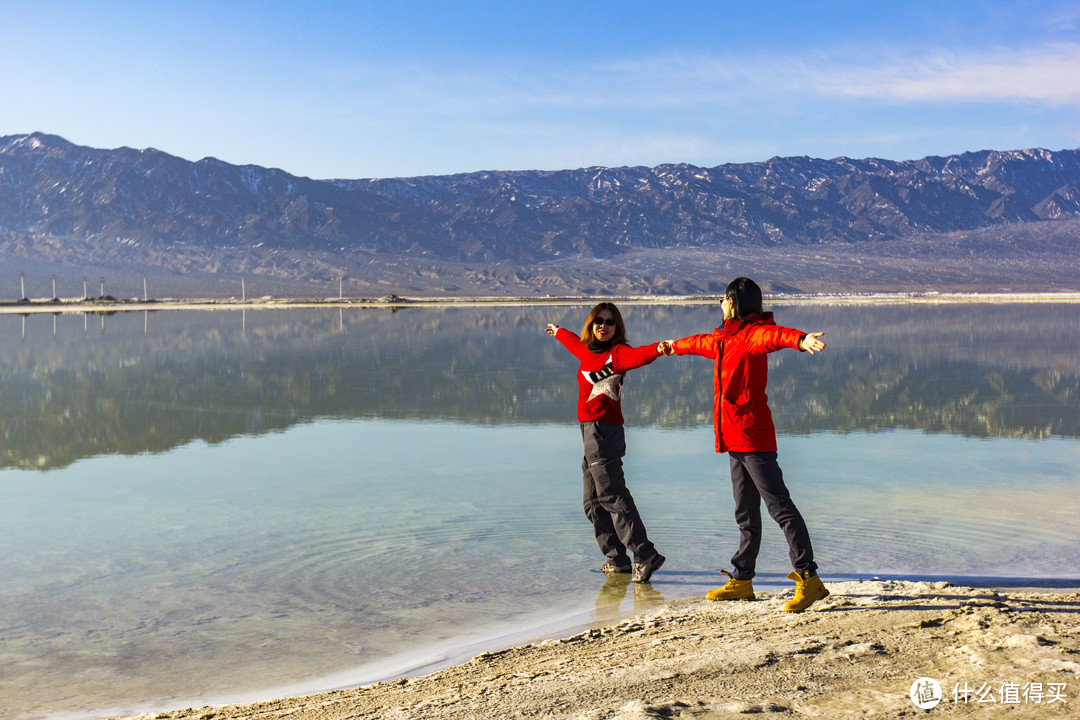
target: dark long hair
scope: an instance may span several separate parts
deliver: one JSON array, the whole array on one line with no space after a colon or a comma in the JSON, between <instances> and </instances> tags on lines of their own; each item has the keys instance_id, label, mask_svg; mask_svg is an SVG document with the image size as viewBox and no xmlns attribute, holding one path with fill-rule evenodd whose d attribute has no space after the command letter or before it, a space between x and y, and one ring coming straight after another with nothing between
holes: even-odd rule
<instances>
[{"instance_id":1,"label":"dark long hair","mask_svg":"<svg viewBox=\"0 0 1080 720\"><path fill-rule=\"evenodd\" d=\"M733 315L735 320L742 320L750 315L763 313L763 296L760 287L752 280L746 277L739 277L729 283L726 289L725 296L733 303Z\"/></svg>"},{"instance_id":2,"label":"dark long hair","mask_svg":"<svg viewBox=\"0 0 1080 720\"><path fill-rule=\"evenodd\" d=\"M601 302L594 307L589 314L581 333L580 337L582 344L587 344L595 340L593 332L593 324L599 312L606 309L610 311L616 323L613 344L628 343L626 332L625 324L620 311L614 303L606 302Z\"/></svg>"}]
</instances>

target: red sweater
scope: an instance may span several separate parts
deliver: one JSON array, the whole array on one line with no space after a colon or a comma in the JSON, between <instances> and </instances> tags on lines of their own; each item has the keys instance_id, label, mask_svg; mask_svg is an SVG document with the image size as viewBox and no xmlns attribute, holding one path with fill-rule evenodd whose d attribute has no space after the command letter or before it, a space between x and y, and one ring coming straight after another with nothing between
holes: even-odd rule
<instances>
[{"instance_id":1,"label":"red sweater","mask_svg":"<svg viewBox=\"0 0 1080 720\"><path fill-rule=\"evenodd\" d=\"M798 330L775 325L771 311L742 320L729 320L711 333L687 337L674 342L675 353L679 355L694 354L714 359L714 394L713 415L717 452L768 452L777 450L775 430L765 391L767 383L767 354L785 348L799 349L799 343L805 334Z\"/></svg>"},{"instance_id":2,"label":"red sweater","mask_svg":"<svg viewBox=\"0 0 1080 720\"><path fill-rule=\"evenodd\" d=\"M583 344L578 336L563 328L559 328L555 336L567 349L579 359L580 365L577 375L578 385L578 421L585 422L600 420L615 424L624 424L624 419L621 410L621 392L623 375L629 370L649 364L659 357L656 344L650 346L632 347L624 343L613 345L609 350L597 353L590 351L587 343Z\"/></svg>"}]
</instances>

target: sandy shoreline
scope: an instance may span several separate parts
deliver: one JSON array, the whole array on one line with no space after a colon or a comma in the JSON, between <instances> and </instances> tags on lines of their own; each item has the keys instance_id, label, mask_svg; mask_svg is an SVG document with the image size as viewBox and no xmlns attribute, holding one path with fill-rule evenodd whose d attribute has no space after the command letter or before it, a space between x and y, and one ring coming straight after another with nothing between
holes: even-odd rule
<instances>
[{"instance_id":1,"label":"sandy shoreline","mask_svg":"<svg viewBox=\"0 0 1080 720\"><path fill-rule=\"evenodd\" d=\"M563 638L483 653L466 662L427 675L301 697L135 716L141 718L239 720L285 717L318 720L353 718L391 719L564 718L579 720L643 720L647 718L826 717L900 718L919 714L908 694L914 682L926 676L939 682L943 698L936 711L959 717L993 717L991 709L1008 718L1080 718L1080 593L960 587L943 583L870 580L828 583L833 595L803 614L792 615L781 611L789 590L760 594L755 602L711 602L697 597L671 601L645 614Z\"/></svg>"},{"instance_id":2,"label":"sandy shoreline","mask_svg":"<svg viewBox=\"0 0 1080 720\"><path fill-rule=\"evenodd\" d=\"M718 303L722 296L707 295L629 296L534 297L411 297L314 299L310 298L210 299L101 300L93 299L40 299L20 301L0 301L0 314L29 314L106 313L132 311L273 309L443 307L478 306L501 307L585 305L602 300L628 304L665 304L682 305ZM1044 303L1080 303L1080 292L1011 292L989 293L912 292L908 293L867 293L803 295L768 295L765 302L780 304L887 304L910 303L984 303L1007 302Z\"/></svg>"}]
</instances>

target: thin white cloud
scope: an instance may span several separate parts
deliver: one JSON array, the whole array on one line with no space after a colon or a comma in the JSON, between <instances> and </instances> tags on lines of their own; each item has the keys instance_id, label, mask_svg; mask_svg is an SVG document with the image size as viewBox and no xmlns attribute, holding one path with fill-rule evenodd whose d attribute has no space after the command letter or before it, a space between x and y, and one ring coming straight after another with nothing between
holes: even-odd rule
<instances>
[{"instance_id":1,"label":"thin white cloud","mask_svg":"<svg viewBox=\"0 0 1080 720\"><path fill-rule=\"evenodd\" d=\"M685 54L666 55L604 63L555 63L508 65L463 65L446 68L357 65L333 75L334 87L348 87L351 96L371 99L364 104L390 113L401 107L420 108L421 112L468 116L493 112L515 115L547 109L560 112L602 112L608 110L657 110L725 105L770 93L794 91L808 87L805 67L797 68L794 62L771 57L751 58Z\"/></svg>"},{"instance_id":2,"label":"thin white cloud","mask_svg":"<svg viewBox=\"0 0 1080 720\"><path fill-rule=\"evenodd\" d=\"M1034 102L1060 106L1080 104L1080 43L1026 51L1006 50L978 55L939 53L933 56L901 57L895 54L876 63L818 53L813 56L739 56L676 54L593 64L520 67L483 67L385 69L363 74L362 89L381 96L381 106L388 111L400 106L422 108L425 113L466 117L495 112L513 115L541 110L582 113L616 110L657 111L698 108L745 107L744 103L802 102L841 97L910 103L929 102Z\"/></svg>"},{"instance_id":3,"label":"thin white cloud","mask_svg":"<svg viewBox=\"0 0 1080 720\"><path fill-rule=\"evenodd\" d=\"M907 64L896 64L819 76L816 87L831 94L912 102L946 101L979 102L1017 101L1064 105L1080 104L1080 45L1070 44L1034 51L1003 51L978 57L946 55Z\"/></svg>"}]
</instances>

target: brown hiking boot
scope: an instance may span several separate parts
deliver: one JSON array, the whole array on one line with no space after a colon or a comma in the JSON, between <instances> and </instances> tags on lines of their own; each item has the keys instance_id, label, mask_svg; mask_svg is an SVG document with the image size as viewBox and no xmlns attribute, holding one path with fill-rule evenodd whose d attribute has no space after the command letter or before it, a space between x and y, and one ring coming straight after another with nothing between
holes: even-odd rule
<instances>
[{"instance_id":1,"label":"brown hiking boot","mask_svg":"<svg viewBox=\"0 0 1080 720\"><path fill-rule=\"evenodd\" d=\"M752 584L752 580L741 580L734 578L727 570L721 570L721 573L728 576L728 580L724 586L710 591L706 594L706 598L712 600L753 600L755 596Z\"/></svg>"},{"instance_id":2,"label":"brown hiking boot","mask_svg":"<svg viewBox=\"0 0 1080 720\"><path fill-rule=\"evenodd\" d=\"M655 554L650 560L640 563L635 562L633 568L632 581L636 583L645 583L649 581L654 572L660 568L664 563L666 558L659 554Z\"/></svg>"},{"instance_id":3,"label":"brown hiking boot","mask_svg":"<svg viewBox=\"0 0 1080 720\"><path fill-rule=\"evenodd\" d=\"M630 573L632 569L629 561L623 562L617 562L608 560L600 568L601 572L605 574L617 574Z\"/></svg>"},{"instance_id":4,"label":"brown hiking boot","mask_svg":"<svg viewBox=\"0 0 1080 720\"><path fill-rule=\"evenodd\" d=\"M784 605L785 612L801 612L818 600L826 597L831 593L823 584L819 577L811 571L806 571L802 576L796 571L792 571L787 577L796 583L795 596Z\"/></svg>"}]
</instances>

